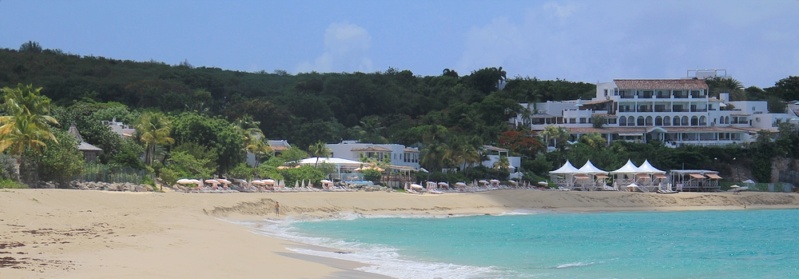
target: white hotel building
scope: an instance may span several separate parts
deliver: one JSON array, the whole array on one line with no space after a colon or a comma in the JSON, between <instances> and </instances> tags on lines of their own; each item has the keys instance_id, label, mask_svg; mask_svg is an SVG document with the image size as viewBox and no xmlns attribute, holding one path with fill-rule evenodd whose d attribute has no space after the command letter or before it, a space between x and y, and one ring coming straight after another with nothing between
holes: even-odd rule
<instances>
[{"instance_id":1,"label":"white hotel building","mask_svg":"<svg viewBox=\"0 0 799 279\"><path fill-rule=\"evenodd\" d=\"M588 101L583 100L522 104L531 111L528 117L520 115L509 120L516 126L528 125L533 131L540 131L551 125L567 128L574 140L584 133L601 133L609 142L620 140L640 142L659 140L672 147L688 144L693 145L721 145L753 142L759 130L777 131L778 124L787 121L797 121L796 113L792 110L788 113L768 113L766 101L729 101L729 93L722 93L717 97L708 95L708 86L703 79L617 79L611 82L597 84L596 96ZM600 128L593 128L592 119L599 116L604 117L608 122Z\"/></svg>"}]
</instances>

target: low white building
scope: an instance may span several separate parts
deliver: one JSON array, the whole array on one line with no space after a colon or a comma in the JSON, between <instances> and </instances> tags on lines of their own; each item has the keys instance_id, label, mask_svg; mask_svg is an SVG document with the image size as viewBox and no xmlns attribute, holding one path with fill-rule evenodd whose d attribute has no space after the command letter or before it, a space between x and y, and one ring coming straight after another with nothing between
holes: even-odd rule
<instances>
[{"instance_id":1,"label":"low white building","mask_svg":"<svg viewBox=\"0 0 799 279\"><path fill-rule=\"evenodd\" d=\"M335 157L357 161L362 161L362 158L373 158L383 162L385 158L389 159L391 165L411 168L415 170L419 168L420 153L418 148L407 147L399 144L383 144L361 143L357 141L342 141L341 143L333 144L326 144L327 148L332 152L331 157Z\"/></svg>"}]
</instances>

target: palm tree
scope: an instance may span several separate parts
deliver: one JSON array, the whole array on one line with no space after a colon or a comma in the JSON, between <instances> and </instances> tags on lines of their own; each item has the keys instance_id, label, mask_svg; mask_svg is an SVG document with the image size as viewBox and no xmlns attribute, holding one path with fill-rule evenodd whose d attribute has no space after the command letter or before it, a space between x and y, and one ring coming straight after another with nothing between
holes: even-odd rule
<instances>
[{"instance_id":1,"label":"palm tree","mask_svg":"<svg viewBox=\"0 0 799 279\"><path fill-rule=\"evenodd\" d=\"M141 117L139 122L135 127L139 135L140 141L146 145L145 159L145 163L151 166L155 155L156 145L165 145L172 144L176 141L170 137L171 129L171 123L167 116L159 112L145 112Z\"/></svg>"},{"instance_id":2,"label":"palm tree","mask_svg":"<svg viewBox=\"0 0 799 279\"><path fill-rule=\"evenodd\" d=\"M580 141L588 145L594 149L598 149L606 145L607 141L606 140L601 134L597 133L590 133L583 135L580 137Z\"/></svg>"},{"instance_id":3,"label":"palm tree","mask_svg":"<svg viewBox=\"0 0 799 279\"><path fill-rule=\"evenodd\" d=\"M508 170L510 166L510 163L508 157L504 155L501 155L499 159L499 160L494 163L494 168L498 170Z\"/></svg>"},{"instance_id":4,"label":"palm tree","mask_svg":"<svg viewBox=\"0 0 799 279\"><path fill-rule=\"evenodd\" d=\"M257 167L260 163L261 159L263 155L272 153L273 151L260 127L259 129L260 122L253 120L252 116L246 114L235 122L236 126L241 132L244 138L244 150L253 153L255 157L255 163Z\"/></svg>"},{"instance_id":5,"label":"palm tree","mask_svg":"<svg viewBox=\"0 0 799 279\"><path fill-rule=\"evenodd\" d=\"M15 167L18 175L21 156L27 149L37 153L41 153L47 146L45 142L49 140L57 143L56 137L50 130L50 125L59 125L56 119L48 115L50 111L50 99L40 93L42 88L35 88L31 85L18 84L16 88L5 87L0 90L3 94L3 102L0 107L6 115L0 116L0 152L8 151L15 156L17 163Z\"/></svg>"},{"instance_id":6,"label":"palm tree","mask_svg":"<svg viewBox=\"0 0 799 279\"><path fill-rule=\"evenodd\" d=\"M268 142L264 139L262 135L260 136L256 134L249 134L246 139L245 144L245 150L250 152L254 154L255 158L255 165L258 166L261 160L265 154L271 154L273 151L271 147Z\"/></svg>"},{"instance_id":7,"label":"palm tree","mask_svg":"<svg viewBox=\"0 0 799 279\"><path fill-rule=\"evenodd\" d=\"M563 150L567 141L569 137L569 132L566 128L553 125L549 125L540 134L544 139L547 146L548 146L550 141L554 141L555 147L561 150Z\"/></svg>"},{"instance_id":8,"label":"palm tree","mask_svg":"<svg viewBox=\"0 0 799 279\"><path fill-rule=\"evenodd\" d=\"M422 156L420 163L426 167L431 170L439 170L445 166L447 159L449 147L443 143L436 143L432 144L428 144L421 150Z\"/></svg>"},{"instance_id":9,"label":"palm tree","mask_svg":"<svg viewBox=\"0 0 799 279\"><path fill-rule=\"evenodd\" d=\"M309 152L310 152L312 156L316 157L315 167L316 166L318 165L319 157L323 156L325 157L329 157L331 152L331 150L327 147L325 143L321 141L317 141L316 143L309 146Z\"/></svg>"}]
</instances>

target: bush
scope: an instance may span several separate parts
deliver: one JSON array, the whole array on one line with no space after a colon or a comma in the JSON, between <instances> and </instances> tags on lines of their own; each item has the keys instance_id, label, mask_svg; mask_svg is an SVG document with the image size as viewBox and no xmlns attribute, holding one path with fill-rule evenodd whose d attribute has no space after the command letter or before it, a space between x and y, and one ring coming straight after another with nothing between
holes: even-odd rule
<instances>
[{"instance_id":1,"label":"bush","mask_svg":"<svg viewBox=\"0 0 799 279\"><path fill-rule=\"evenodd\" d=\"M0 188L5 189L15 189L28 188L28 186L24 184L19 183L10 179L0 179Z\"/></svg>"}]
</instances>

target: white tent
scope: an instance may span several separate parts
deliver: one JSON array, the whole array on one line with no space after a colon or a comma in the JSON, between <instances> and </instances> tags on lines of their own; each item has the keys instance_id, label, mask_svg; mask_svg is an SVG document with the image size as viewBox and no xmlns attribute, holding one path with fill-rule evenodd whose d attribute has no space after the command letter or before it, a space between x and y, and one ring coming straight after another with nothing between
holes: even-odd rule
<instances>
[{"instance_id":1,"label":"white tent","mask_svg":"<svg viewBox=\"0 0 799 279\"><path fill-rule=\"evenodd\" d=\"M564 164L563 166L556 170L548 172L551 174L573 174L575 173L579 170L576 168L567 160Z\"/></svg>"},{"instance_id":2,"label":"white tent","mask_svg":"<svg viewBox=\"0 0 799 279\"><path fill-rule=\"evenodd\" d=\"M578 172L578 169L576 168L567 160L559 169L550 172L550 177L553 182L560 187L563 187L571 189L573 186L574 178L574 174Z\"/></svg>"},{"instance_id":3,"label":"white tent","mask_svg":"<svg viewBox=\"0 0 799 279\"><path fill-rule=\"evenodd\" d=\"M636 180L644 191L654 191L658 189L663 190L667 190L664 184L667 180L666 172L658 169L653 166L646 159L645 162L638 168L639 172L636 176Z\"/></svg>"},{"instance_id":4,"label":"white tent","mask_svg":"<svg viewBox=\"0 0 799 279\"><path fill-rule=\"evenodd\" d=\"M649 160L645 160L645 161L638 169L640 173L657 174L664 174L667 172L658 169L652 166L648 161Z\"/></svg>"},{"instance_id":5,"label":"white tent","mask_svg":"<svg viewBox=\"0 0 799 279\"><path fill-rule=\"evenodd\" d=\"M589 174L608 174L608 172L600 169L593 165L591 161L589 159L579 170L578 168L578 173Z\"/></svg>"},{"instance_id":6,"label":"white tent","mask_svg":"<svg viewBox=\"0 0 799 279\"><path fill-rule=\"evenodd\" d=\"M619 188L622 188L635 182L635 175L642 172L630 161L632 160L628 160L625 165L618 169L609 173L614 175L614 183L615 187L620 187L615 189L620 190Z\"/></svg>"},{"instance_id":7,"label":"white tent","mask_svg":"<svg viewBox=\"0 0 799 279\"><path fill-rule=\"evenodd\" d=\"M610 172L612 174L634 174L639 173L641 172L638 167L635 166L631 161L632 160L628 160L625 165L618 169Z\"/></svg>"},{"instance_id":8,"label":"white tent","mask_svg":"<svg viewBox=\"0 0 799 279\"><path fill-rule=\"evenodd\" d=\"M598 188L603 189L606 182L608 172L600 169L593 165L591 161L589 160L576 172L575 177L579 179L587 180L589 183L583 183L582 187L589 187L592 189Z\"/></svg>"}]
</instances>

